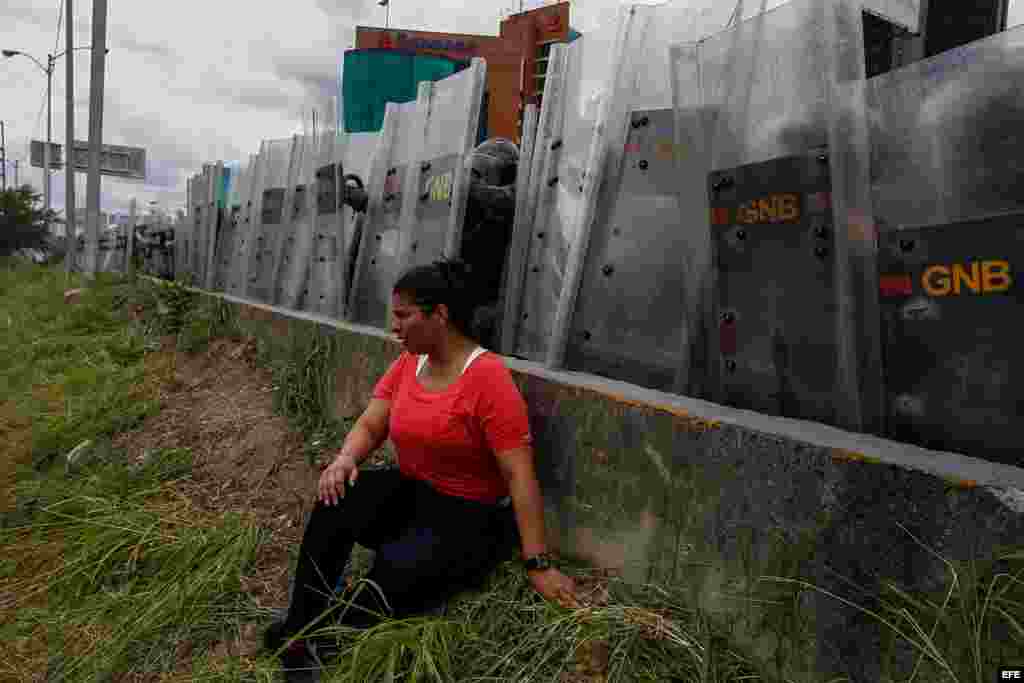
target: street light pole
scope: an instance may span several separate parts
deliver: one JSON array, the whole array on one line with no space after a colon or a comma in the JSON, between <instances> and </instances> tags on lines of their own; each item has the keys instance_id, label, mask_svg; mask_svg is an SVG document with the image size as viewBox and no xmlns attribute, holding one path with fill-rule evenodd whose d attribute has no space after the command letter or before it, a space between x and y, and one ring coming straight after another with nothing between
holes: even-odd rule
<instances>
[{"instance_id":1,"label":"street light pole","mask_svg":"<svg viewBox=\"0 0 1024 683\"><path fill-rule=\"evenodd\" d=\"M74 253L73 246L77 240L75 232L75 173L73 161L74 117L73 57L74 19L72 8L72 0L64 0L66 11L66 92L65 161L65 234L67 250L65 256L65 273L71 274Z\"/></svg>"},{"instance_id":2,"label":"street light pole","mask_svg":"<svg viewBox=\"0 0 1024 683\"><path fill-rule=\"evenodd\" d=\"M92 49L92 46L72 47L73 32L67 31L67 50L55 55L47 54L47 61L45 66L30 54L16 50L1 50L0 54L7 58L20 55L28 58L40 68L47 76L47 139L43 149L44 208L48 215L50 209L51 167L50 153L52 144L52 78L56 60L63 56L67 56L67 131L65 169L69 177L66 181L67 194L66 207L66 223L73 226L74 190L74 171L72 162L74 93L73 88L73 52L77 50ZM71 13L71 0L67 0L68 26L73 25L73 17ZM104 45L104 55L110 51ZM70 269L70 262L66 265ZM49 221L46 226L49 230ZM70 205L71 211L67 210Z\"/></svg>"},{"instance_id":3,"label":"street light pole","mask_svg":"<svg viewBox=\"0 0 1024 683\"><path fill-rule=\"evenodd\" d=\"M2 178L3 187L2 188L5 192L7 188L7 165L4 122L0 119L0 178Z\"/></svg>"},{"instance_id":4,"label":"street light pole","mask_svg":"<svg viewBox=\"0 0 1024 683\"><path fill-rule=\"evenodd\" d=\"M44 207L46 232L50 231L49 215L51 203L51 161L50 157L52 141L52 79L54 64L54 58L52 54L47 54L47 64L45 69L47 76L47 133L46 144L44 148Z\"/></svg>"}]
</instances>

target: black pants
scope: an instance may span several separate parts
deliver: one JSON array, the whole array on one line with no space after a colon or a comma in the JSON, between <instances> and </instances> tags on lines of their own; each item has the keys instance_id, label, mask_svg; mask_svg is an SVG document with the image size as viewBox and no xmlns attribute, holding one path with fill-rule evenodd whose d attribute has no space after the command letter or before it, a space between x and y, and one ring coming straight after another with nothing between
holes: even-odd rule
<instances>
[{"instance_id":1,"label":"black pants","mask_svg":"<svg viewBox=\"0 0 1024 683\"><path fill-rule=\"evenodd\" d=\"M355 486L347 488L345 497L333 508L317 502L303 535L285 631L294 635L319 616L330 604L332 592L356 543L376 551L375 562L367 578L379 585L387 602L383 606L372 587L365 586L347 610L343 622L355 626L367 626L375 619L358 606L400 618L436 607L457 591L483 579L499 562L510 556L518 539L512 507L485 504L439 493L424 482L402 476L397 470L362 470Z\"/></svg>"}]
</instances>

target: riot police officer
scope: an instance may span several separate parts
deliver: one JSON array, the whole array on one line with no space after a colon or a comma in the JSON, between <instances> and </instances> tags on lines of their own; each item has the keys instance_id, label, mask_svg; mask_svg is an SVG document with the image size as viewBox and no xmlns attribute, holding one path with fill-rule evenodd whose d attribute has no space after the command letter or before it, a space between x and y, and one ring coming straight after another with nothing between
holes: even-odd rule
<instances>
[{"instance_id":1,"label":"riot police officer","mask_svg":"<svg viewBox=\"0 0 1024 683\"><path fill-rule=\"evenodd\" d=\"M518 147L507 139L493 138L485 141L475 148L469 158L470 174L470 186L460 250L460 258L471 266L475 279L479 284L479 305L473 326L473 331L479 343L486 348L495 349L500 331L508 253L514 221L515 199L515 186L519 153Z\"/></svg>"}]
</instances>

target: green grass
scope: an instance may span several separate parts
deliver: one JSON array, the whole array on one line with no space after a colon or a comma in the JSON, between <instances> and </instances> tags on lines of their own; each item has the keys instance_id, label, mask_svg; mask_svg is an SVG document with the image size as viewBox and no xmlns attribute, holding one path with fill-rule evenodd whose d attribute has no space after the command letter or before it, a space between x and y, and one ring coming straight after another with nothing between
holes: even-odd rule
<instances>
[{"instance_id":1,"label":"green grass","mask_svg":"<svg viewBox=\"0 0 1024 683\"><path fill-rule=\"evenodd\" d=\"M239 583L259 542L259 532L251 521L232 516L212 518L191 508L187 500L173 494L171 482L190 473L191 461L187 451L154 452L144 464L129 463L110 447L110 436L130 428L160 409L156 390L173 369L172 356L148 354L159 335L179 333L204 312L178 290L140 283L135 285L115 275L101 273L76 304L64 303L63 291L83 285L80 276L67 277L58 267L43 268L5 263L0 266L0 382L6 389L0 404L0 436L6 445L0 467L4 499L0 522L0 636L11 651L0 666L0 679L27 680L46 671L53 680L96 681L124 671L167 671L174 667L175 642L187 640L200 650L221 635L235 616L253 614ZM140 322L130 322L124 310L133 302L164 310ZM86 446L74 464L63 457L81 444ZM206 334L222 331L215 317Z\"/></svg>"},{"instance_id":2,"label":"green grass","mask_svg":"<svg viewBox=\"0 0 1024 683\"><path fill-rule=\"evenodd\" d=\"M11 269L0 267L0 386L6 387L7 412L32 418L31 459L37 466L44 466L86 439L108 436L133 426L159 408L146 386L145 337L127 324L120 309L131 293L130 285L114 276L102 274L77 305L66 305L61 297L65 288L82 285L77 275L68 282L59 267L42 268L23 266Z\"/></svg>"},{"instance_id":3,"label":"green grass","mask_svg":"<svg viewBox=\"0 0 1024 683\"><path fill-rule=\"evenodd\" d=\"M16 616L4 629L9 640L39 632L54 634L49 643L49 665L59 671L61 680L94 681L125 671L167 672L175 667L175 643L186 640L200 649L224 636L231 622L253 614L240 583L259 542L259 531L251 522L234 515L214 517L195 510L188 500L173 494L173 480L188 475L191 465L188 451L170 450L152 454L146 462L136 466L126 464L114 453L95 459L69 477L58 469L22 482L18 488L19 500L33 511L26 523L0 530L0 543L8 557L16 558L8 570L13 579L6 582L1 609ZM56 545L61 547L60 559L39 572L36 559ZM45 607L33 604L45 595Z\"/></svg>"}]
</instances>

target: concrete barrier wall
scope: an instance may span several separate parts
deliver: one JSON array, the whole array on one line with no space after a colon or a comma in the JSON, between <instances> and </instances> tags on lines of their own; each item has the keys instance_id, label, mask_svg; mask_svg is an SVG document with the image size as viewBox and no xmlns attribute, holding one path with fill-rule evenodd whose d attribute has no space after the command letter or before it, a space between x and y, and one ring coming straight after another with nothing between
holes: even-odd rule
<instances>
[{"instance_id":1,"label":"concrete barrier wall","mask_svg":"<svg viewBox=\"0 0 1024 683\"><path fill-rule=\"evenodd\" d=\"M872 619L817 590L764 577L798 578L860 605L874 606L879 585L889 580L912 593L932 595L939 604L952 578L941 557L954 562L992 557L999 548L1024 544L1024 469L919 448L817 424L744 411L586 375L552 370L537 363L505 358L528 403L540 478L547 503L550 540L561 552L620 572L630 583L657 583L688 591L692 603L731 627L736 641L774 676L795 681L822 681L846 674L856 681L879 681L884 665L897 680L911 675L915 653L905 648L883 657L886 629ZM385 332L222 295L246 332L262 338L283 352L320 334L333 339L339 352L333 379L335 416L354 417L364 408L373 385L400 351ZM1006 645L1007 661L1024 658L1024 643L1007 630L993 635Z\"/></svg>"}]
</instances>

